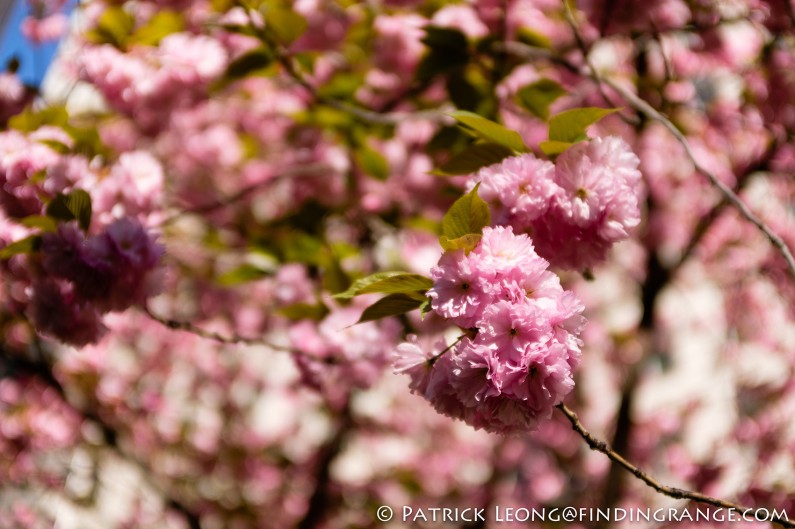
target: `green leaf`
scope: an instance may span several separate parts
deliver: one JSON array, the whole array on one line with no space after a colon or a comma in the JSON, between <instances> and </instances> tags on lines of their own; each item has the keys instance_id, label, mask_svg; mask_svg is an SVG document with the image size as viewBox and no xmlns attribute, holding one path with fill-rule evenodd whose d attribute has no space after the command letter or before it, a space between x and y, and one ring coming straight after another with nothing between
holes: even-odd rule
<instances>
[{"instance_id":1,"label":"green leaf","mask_svg":"<svg viewBox=\"0 0 795 529\"><path fill-rule=\"evenodd\" d=\"M549 121L549 141L556 141L573 143L585 139L587 128L606 116L620 110L615 108L607 109L591 107L585 108L577 108L565 111L555 115Z\"/></svg>"},{"instance_id":2,"label":"green leaf","mask_svg":"<svg viewBox=\"0 0 795 529\"><path fill-rule=\"evenodd\" d=\"M304 33L307 27L307 21L302 16L288 7L275 6L269 6L265 13L266 26L277 38L282 44L289 45Z\"/></svg>"},{"instance_id":3,"label":"green leaf","mask_svg":"<svg viewBox=\"0 0 795 529\"><path fill-rule=\"evenodd\" d=\"M446 88L450 99L458 109L475 111L482 99L482 95L475 85L465 76L463 70L458 70L450 74L447 79Z\"/></svg>"},{"instance_id":4,"label":"green leaf","mask_svg":"<svg viewBox=\"0 0 795 529\"><path fill-rule=\"evenodd\" d=\"M41 236L33 235L14 242L0 249L0 259L5 260L17 255L30 253L37 250L41 243Z\"/></svg>"},{"instance_id":5,"label":"green leaf","mask_svg":"<svg viewBox=\"0 0 795 529\"><path fill-rule=\"evenodd\" d=\"M227 79L234 80L242 78L257 71L262 70L268 66L273 60L272 54L268 50L263 47L258 47L243 54L228 65L225 75Z\"/></svg>"},{"instance_id":6,"label":"green leaf","mask_svg":"<svg viewBox=\"0 0 795 529\"><path fill-rule=\"evenodd\" d=\"M291 320L297 320L308 319L316 321L320 321L329 313L329 309L322 303L317 304L298 303L281 308L277 312L277 313Z\"/></svg>"},{"instance_id":7,"label":"green leaf","mask_svg":"<svg viewBox=\"0 0 795 529\"><path fill-rule=\"evenodd\" d=\"M452 158L432 173L443 176L472 174L482 168L499 162L515 154L512 150L500 144L487 142L485 143L475 143L470 145L463 151Z\"/></svg>"},{"instance_id":8,"label":"green leaf","mask_svg":"<svg viewBox=\"0 0 795 529\"><path fill-rule=\"evenodd\" d=\"M416 299L404 294L396 293L385 297L366 308L357 323L372 321L391 316L399 315L417 309L424 303L424 299Z\"/></svg>"},{"instance_id":9,"label":"green leaf","mask_svg":"<svg viewBox=\"0 0 795 529\"><path fill-rule=\"evenodd\" d=\"M480 184L477 184L470 192L457 200L443 217L442 224L442 236L447 237L448 240L453 240L471 234L481 234L482 228L490 224L490 213L488 205L477 193Z\"/></svg>"},{"instance_id":10,"label":"green leaf","mask_svg":"<svg viewBox=\"0 0 795 529\"><path fill-rule=\"evenodd\" d=\"M517 31L517 40L523 43L533 47L548 49L552 49L552 42L547 36L534 30L522 27Z\"/></svg>"},{"instance_id":11,"label":"green leaf","mask_svg":"<svg viewBox=\"0 0 795 529\"><path fill-rule=\"evenodd\" d=\"M364 83L363 75L341 72L334 75L329 82L318 88L318 94L326 97L344 99L353 99L357 91Z\"/></svg>"},{"instance_id":12,"label":"green leaf","mask_svg":"<svg viewBox=\"0 0 795 529\"><path fill-rule=\"evenodd\" d=\"M25 111L10 118L8 122L8 127L23 132L32 132L44 125L52 125L62 127L68 125L68 114L64 106L53 106L34 111L30 109L26 109Z\"/></svg>"},{"instance_id":13,"label":"green leaf","mask_svg":"<svg viewBox=\"0 0 795 529\"><path fill-rule=\"evenodd\" d=\"M134 16L119 6L111 6L106 8L100 16L94 29L88 31L85 36L90 41L96 44L111 44L118 48L123 49L125 48L131 35L135 25L135 21Z\"/></svg>"},{"instance_id":14,"label":"green leaf","mask_svg":"<svg viewBox=\"0 0 795 529\"><path fill-rule=\"evenodd\" d=\"M559 155L573 145L573 143L557 141L542 141L539 146L544 153L548 156L553 157Z\"/></svg>"},{"instance_id":15,"label":"green leaf","mask_svg":"<svg viewBox=\"0 0 795 529\"><path fill-rule=\"evenodd\" d=\"M325 249L322 242L317 238L304 232L294 231L283 242L282 252L284 256L284 260L290 262L297 262L320 266L325 264Z\"/></svg>"},{"instance_id":16,"label":"green leaf","mask_svg":"<svg viewBox=\"0 0 795 529\"><path fill-rule=\"evenodd\" d=\"M421 319L424 320L425 315L426 315L433 310L431 304L431 300L430 298L426 298L422 303L419 308L420 308L421 315Z\"/></svg>"},{"instance_id":17,"label":"green leaf","mask_svg":"<svg viewBox=\"0 0 795 529\"><path fill-rule=\"evenodd\" d=\"M234 286L258 280L268 275L267 272L251 264L243 264L243 265L222 274L216 278L216 282L220 285L226 287Z\"/></svg>"},{"instance_id":18,"label":"green leaf","mask_svg":"<svg viewBox=\"0 0 795 529\"><path fill-rule=\"evenodd\" d=\"M426 34L421 40L429 49L417 67L416 76L420 81L428 81L436 75L456 70L465 66L469 60L468 42L466 36L458 30L433 26L424 27Z\"/></svg>"},{"instance_id":19,"label":"green leaf","mask_svg":"<svg viewBox=\"0 0 795 529\"><path fill-rule=\"evenodd\" d=\"M407 294L413 292L420 291L424 292L433 286L433 280L419 274L405 273L399 275L395 275L370 283L359 290L356 294L377 293L403 293Z\"/></svg>"},{"instance_id":20,"label":"green leaf","mask_svg":"<svg viewBox=\"0 0 795 529\"><path fill-rule=\"evenodd\" d=\"M47 207L46 212L47 216L64 221L77 220L81 228L86 232L91 224L92 208L90 195L86 191L79 189L75 189L67 194L58 193L50 202Z\"/></svg>"},{"instance_id":21,"label":"green leaf","mask_svg":"<svg viewBox=\"0 0 795 529\"><path fill-rule=\"evenodd\" d=\"M457 120L462 128L472 136L481 138L489 142L495 143L499 144L519 153L529 152L522 139L519 133L471 112L465 111L455 111L449 115Z\"/></svg>"},{"instance_id":22,"label":"green leaf","mask_svg":"<svg viewBox=\"0 0 795 529\"><path fill-rule=\"evenodd\" d=\"M390 277L407 274L406 272L394 271L389 271L387 272L378 272L354 281L353 283L346 291L335 294L332 297L336 299L350 299L358 295L362 289L367 287L369 285Z\"/></svg>"},{"instance_id":23,"label":"green leaf","mask_svg":"<svg viewBox=\"0 0 795 529\"><path fill-rule=\"evenodd\" d=\"M375 150L366 145L360 145L354 152L354 158L357 164L361 167L363 171L379 180L386 180L389 174L390 167L385 157Z\"/></svg>"},{"instance_id":24,"label":"green leaf","mask_svg":"<svg viewBox=\"0 0 795 529\"><path fill-rule=\"evenodd\" d=\"M454 239L451 239L444 235L440 237L440 241L442 248L446 251L452 251L464 249L467 254L474 249L480 241L482 236L479 234L470 233Z\"/></svg>"},{"instance_id":25,"label":"green leaf","mask_svg":"<svg viewBox=\"0 0 795 529\"><path fill-rule=\"evenodd\" d=\"M519 100L526 109L541 119L546 120L549 116L549 106L562 95L567 91L556 82L549 79L541 79L520 89L518 93Z\"/></svg>"},{"instance_id":26,"label":"green leaf","mask_svg":"<svg viewBox=\"0 0 795 529\"><path fill-rule=\"evenodd\" d=\"M136 30L128 42L132 43L153 46L157 46L163 38L171 34L183 31L185 25L183 18L179 13L169 10L162 10L154 14L147 23Z\"/></svg>"},{"instance_id":27,"label":"green leaf","mask_svg":"<svg viewBox=\"0 0 795 529\"><path fill-rule=\"evenodd\" d=\"M57 223L52 217L39 215L31 215L20 220L20 224L32 228L37 228L45 232L53 232L57 230Z\"/></svg>"}]
</instances>

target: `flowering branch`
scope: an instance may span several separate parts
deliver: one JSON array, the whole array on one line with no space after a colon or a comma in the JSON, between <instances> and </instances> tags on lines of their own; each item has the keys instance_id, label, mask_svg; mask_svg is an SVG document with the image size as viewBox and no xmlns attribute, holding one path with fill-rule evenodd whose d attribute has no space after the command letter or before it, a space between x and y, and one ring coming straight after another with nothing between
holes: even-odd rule
<instances>
[{"instance_id":1,"label":"flowering branch","mask_svg":"<svg viewBox=\"0 0 795 529\"><path fill-rule=\"evenodd\" d=\"M583 56L586 66L585 74L589 77L600 87L604 85L608 86L618 93L631 107L648 118L662 124L682 146L686 155L696 170L707 178L712 186L716 188L727 202L735 207L746 220L750 222L759 229L778 250L785 259L791 275L795 279L795 258L783 239L764 223L743 201L729 186L724 183L711 171L699 163L685 135L666 117L643 99L611 79L603 76L588 62L588 51L580 33L568 2L564 2L567 19Z\"/></svg>"},{"instance_id":2,"label":"flowering branch","mask_svg":"<svg viewBox=\"0 0 795 529\"><path fill-rule=\"evenodd\" d=\"M660 494L676 499L686 499L700 503L741 512L745 512L753 509L739 504L716 498L711 497L701 493L673 487L661 484L658 480L643 471L614 450L603 441L593 436L583 425L578 418L577 414L561 403L556 406L566 417L572 425L572 429L583 438L591 450L597 451L605 455L612 461L620 466ZM795 523L779 517L775 517L771 520L783 527L795 528Z\"/></svg>"}]
</instances>

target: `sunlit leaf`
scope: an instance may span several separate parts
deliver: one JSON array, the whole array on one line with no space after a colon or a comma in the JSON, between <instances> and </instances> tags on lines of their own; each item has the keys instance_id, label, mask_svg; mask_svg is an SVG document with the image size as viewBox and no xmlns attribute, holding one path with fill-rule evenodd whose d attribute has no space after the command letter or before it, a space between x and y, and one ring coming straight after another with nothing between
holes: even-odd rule
<instances>
[{"instance_id":1,"label":"sunlit leaf","mask_svg":"<svg viewBox=\"0 0 795 529\"><path fill-rule=\"evenodd\" d=\"M500 144L518 153L528 152L529 150L525 145L520 134L501 125L471 112L465 111L455 111L450 114L453 118L457 120L464 130L473 136L481 138L489 142Z\"/></svg>"},{"instance_id":2,"label":"sunlit leaf","mask_svg":"<svg viewBox=\"0 0 795 529\"><path fill-rule=\"evenodd\" d=\"M573 143L585 139L587 128L608 115L619 110L615 108L608 109L591 107L585 108L577 108L565 111L555 115L549 121L549 140L553 141Z\"/></svg>"},{"instance_id":3,"label":"sunlit leaf","mask_svg":"<svg viewBox=\"0 0 795 529\"><path fill-rule=\"evenodd\" d=\"M477 193L479 185L478 183L471 191L456 201L444 216L442 222L442 236L447 237L448 240L454 240L469 234L481 234L482 228L490 224L490 213L488 205Z\"/></svg>"}]
</instances>

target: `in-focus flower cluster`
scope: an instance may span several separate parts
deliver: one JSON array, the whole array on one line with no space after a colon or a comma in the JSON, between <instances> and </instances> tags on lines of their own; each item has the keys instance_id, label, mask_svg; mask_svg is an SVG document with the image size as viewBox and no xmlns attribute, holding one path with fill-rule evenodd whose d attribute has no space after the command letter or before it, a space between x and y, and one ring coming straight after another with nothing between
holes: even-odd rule
<instances>
[{"instance_id":1,"label":"in-focus flower cluster","mask_svg":"<svg viewBox=\"0 0 795 529\"><path fill-rule=\"evenodd\" d=\"M538 253L554 265L567 269L586 270L605 260L608 251L614 243L628 238L630 230L640 223L639 201L641 190L638 158L624 141L617 137L598 137L589 141L575 144L559 156L555 164L538 159L531 154L508 158L499 163L481 169L471 180L470 188L480 181L479 195L492 206L495 224L508 224L517 231L530 233Z\"/></svg>"},{"instance_id":2,"label":"in-focus flower cluster","mask_svg":"<svg viewBox=\"0 0 795 529\"><path fill-rule=\"evenodd\" d=\"M408 374L412 380L410 386L414 392L424 396L440 413L463 420L476 427L499 433L517 433L534 429L573 388L572 372L579 362L581 342L578 337L585 324L582 304L573 293L562 288L558 276L547 270L548 262L537 254L528 235L515 235L511 227L484 228L481 241L470 253L460 250L446 252L432 270L434 285L428 292L433 311L470 332L447 351L441 342L433 352L426 352L414 338L396 349L396 371Z\"/></svg>"}]
</instances>

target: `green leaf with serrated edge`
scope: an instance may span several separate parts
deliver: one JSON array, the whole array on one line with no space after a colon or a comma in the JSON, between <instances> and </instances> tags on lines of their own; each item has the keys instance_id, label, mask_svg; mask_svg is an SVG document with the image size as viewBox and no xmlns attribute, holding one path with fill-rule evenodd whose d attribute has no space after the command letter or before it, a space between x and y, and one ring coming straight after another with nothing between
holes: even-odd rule
<instances>
[{"instance_id":1,"label":"green leaf with serrated edge","mask_svg":"<svg viewBox=\"0 0 795 529\"><path fill-rule=\"evenodd\" d=\"M571 143L579 141L586 137L586 131L588 127L610 114L620 110L615 108L607 109L591 107L585 108L576 108L562 112L550 118L549 123L549 141L567 142Z\"/></svg>"},{"instance_id":2,"label":"green leaf with serrated edge","mask_svg":"<svg viewBox=\"0 0 795 529\"><path fill-rule=\"evenodd\" d=\"M562 153L566 150L573 145L573 143L556 141L544 141L539 144L540 149L548 156L556 156Z\"/></svg>"},{"instance_id":3,"label":"green leaf with serrated edge","mask_svg":"<svg viewBox=\"0 0 795 529\"><path fill-rule=\"evenodd\" d=\"M316 321L322 320L329 312L329 309L323 304L296 303L282 308L277 311L277 313L291 320L297 320L308 319Z\"/></svg>"},{"instance_id":4,"label":"green leaf with serrated edge","mask_svg":"<svg viewBox=\"0 0 795 529\"><path fill-rule=\"evenodd\" d=\"M400 315L418 308L425 302L421 299L417 299L403 294L398 293L389 295L370 306L365 309L357 323L362 323L372 321L391 316Z\"/></svg>"},{"instance_id":5,"label":"green leaf with serrated edge","mask_svg":"<svg viewBox=\"0 0 795 529\"><path fill-rule=\"evenodd\" d=\"M475 143L470 145L463 151L452 158L440 167L431 173L442 176L461 175L471 174L476 172L483 167L498 163L504 159L515 154L512 150L502 145L495 143Z\"/></svg>"},{"instance_id":6,"label":"green leaf with serrated edge","mask_svg":"<svg viewBox=\"0 0 795 529\"><path fill-rule=\"evenodd\" d=\"M373 177L379 180L385 180L389 175L389 164L384 156L379 153L375 150L363 144L354 151L354 159L364 172Z\"/></svg>"},{"instance_id":7,"label":"green leaf with serrated edge","mask_svg":"<svg viewBox=\"0 0 795 529\"><path fill-rule=\"evenodd\" d=\"M444 235L440 237L440 244L445 251L453 251L461 249L468 253L474 249L480 241L482 235L471 233L455 239L451 239Z\"/></svg>"},{"instance_id":8,"label":"green leaf with serrated edge","mask_svg":"<svg viewBox=\"0 0 795 529\"><path fill-rule=\"evenodd\" d=\"M366 285L357 292L357 294L376 293L404 293L408 294L417 291L425 291L433 286L433 281L427 277L417 274L408 273L391 276Z\"/></svg>"},{"instance_id":9,"label":"green leaf with serrated edge","mask_svg":"<svg viewBox=\"0 0 795 529\"><path fill-rule=\"evenodd\" d=\"M19 220L20 224L32 228L37 228L45 232L53 232L57 230L57 222L52 217L39 215L32 215Z\"/></svg>"},{"instance_id":10,"label":"green leaf with serrated edge","mask_svg":"<svg viewBox=\"0 0 795 529\"><path fill-rule=\"evenodd\" d=\"M67 194L57 194L50 202L47 207L46 212L47 216L64 221L77 220L81 228L86 232L90 226L92 214L92 208L90 195L86 191L79 189L75 189Z\"/></svg>"},{"instance_id":11,"label":"green leaf with serrated edge","mask_svg":"<svg viewBox=\"0 0 795 529\"><path fill-rule=\"evenodd\" d=\"M499 124L468 111L456 111L449 114L450 116L457 120L464 130L475 137L479 137L489 142L500 144L516 152L520 153L529 152L518 132L509 129Z\"/></svg>"},{"instance_id":12,"label":"green leaf with serrated edge","mask_svg":"<svg viewBox=\"0 0 795 529\"><path fill-rule=\"evenodd\" d=\"M555 81L548 79L541 79L520 89L517 94L520 102L526 109L541 119L546 120L549 116L549 106L567 91Z\"/></svg>"},{"instance_id":13,"label":"green leaf with serrated edge","mask_svg":"<svg viewBox=\"0 0 795 529\"><path fill-rule=\"evenodd\" d=\"M455 202L444 216L442 222L442 235L451 240L459 238L469 234L481 234L482 228L490 224L490 213L488 205L485 201L478 196L477 192L480 184L476 184L472 191L460 198Z\"/></svg>"},{"instance_id":14,"label":"green leaf with serrated edge","mask_svg":"<svg viewBox=\"0 0 795 529\"><path fill-rule=\"evenodd\" d=\"M406 272L394 271L390 271L386 272L378 272L354 281L352 285L348 289L343 292L338 293L332 296L334 299L350 299L358 295L361 290L371 284L387 278L399 275L406 274Z\"/></svg>"},{"instance_id":15,"label":"green leaf with serrated edge","mask_svg":"<svg viewBox=\"0 0 795 529\"><path fill-rule=\"evenodd\" d=\"M0 249L0 259L5 260L17 255L30 253L37 250L41 243L41 237L37 235L33 235L14 242Z\"/></svg>"},{"instance_id":16,"label":"green leaf with serrated edge","mask_svg":"<svg viewBox=\"0 0 795 529\"><path fill-rule=\"evenodd\" d=\"M260 47L249 51L243 54L228 65L225 76L230 79L239 79L244 77L257 71L265 68L272 62L273 58L272 54L264 48Z\"/></svg>"}]
</instances>

